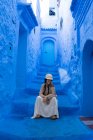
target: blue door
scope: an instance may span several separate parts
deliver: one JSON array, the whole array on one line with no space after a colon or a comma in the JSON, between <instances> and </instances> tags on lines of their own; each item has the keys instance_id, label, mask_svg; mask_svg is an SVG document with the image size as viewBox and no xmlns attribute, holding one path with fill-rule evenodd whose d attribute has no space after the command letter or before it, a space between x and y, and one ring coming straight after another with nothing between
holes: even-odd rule
<instances>
[{"instance_id":1,"label":"blue door","mask_svg":"<svg viewBox=\"0 0 93 140\"><path fill-rule=\"evenodd\" d=\"M46 40L45 42L44 40L42 51L42 64L47 65L54 65L55 61L55 55L54 46L54 42L50 40Z\"/></svg>"}]
</instances>

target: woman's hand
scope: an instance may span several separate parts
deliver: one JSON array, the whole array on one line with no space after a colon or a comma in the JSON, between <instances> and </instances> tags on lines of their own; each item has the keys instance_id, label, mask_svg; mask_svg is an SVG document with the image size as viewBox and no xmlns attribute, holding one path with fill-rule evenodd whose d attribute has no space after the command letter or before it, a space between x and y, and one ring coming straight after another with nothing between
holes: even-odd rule
<instances>
[{"instance_id":1,"label":"woman's hand","mask_svg":"<svg viewBox=\"0 0 93 140\"><path fill-rule=\"evenodd\" d=\"M44 95L43 100L43 102L46 103L47 101L47 99Z\"/></svg>"}]
</instances>

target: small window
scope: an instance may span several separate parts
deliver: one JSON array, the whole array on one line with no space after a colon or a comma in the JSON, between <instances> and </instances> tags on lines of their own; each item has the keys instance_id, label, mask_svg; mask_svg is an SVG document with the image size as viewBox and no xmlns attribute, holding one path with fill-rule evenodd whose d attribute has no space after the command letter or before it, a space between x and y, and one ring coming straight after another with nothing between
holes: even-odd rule
<instances>
[{"instance_id":1,"label":"small window","mask_svg":"<svg viewBox=\"0 0 93 140\"><path fill-rule=\"evenodd\" d=\"M35 27L34 29L34 35L35 33Z\"/></svg>"},{"instance_id":2,"label":"small window","mask_svg":"<svg viewBox=\"0 0 93 140\"><path fill-rule=\"evenodd\" d=\"M60 21L60 31L62 29L63 25L63 18L61 16Z\"/></svg>"},{"instance_id":3,"label":"small window","mask_svg":"<svg viewBox=\"0 0 93 140\"><path fill-rule=\"evenodd\" d=\"M49 8L49 15L51 16L55 16L55 8Z\"/></svg>"}]
</instances>

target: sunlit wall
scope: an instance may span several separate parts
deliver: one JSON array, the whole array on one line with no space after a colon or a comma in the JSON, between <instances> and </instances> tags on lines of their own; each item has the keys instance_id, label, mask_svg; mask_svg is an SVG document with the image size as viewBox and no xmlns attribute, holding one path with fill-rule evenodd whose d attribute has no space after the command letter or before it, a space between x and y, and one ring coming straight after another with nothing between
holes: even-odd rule
<instances>
[{"instance_id":1,"label":"sunlit wall","mask_svg":"<svg viewBox=\"0 0 93 140\"><path fill-rule=\"evenodd\" d=\"M28 41L27 52L27 61L26 59L27 65L27 81L26 86L29 87L30 87L32 79L36 76L37 71L40 61L39 62L40 58L40 37L41 39L40 34L41 26L40 21L41 23L40 18L40 5L39 0L37 0L34 6L37 7L35 12L36 12L35 14L37 22L38 22L38 26L37 26L34 28L33 28L28 37Z\"/></svg>"},{"instance_id":2,"label":"sunlit wall","mask_svg":"<svg viewBox=\"0 0 93 140\"><path fill-rule=\"evenodd\" d=\"M55 0L51 1L53 0L40 0L41 12L41 24L42 28L56 28L57 26L57 1ZM51 15L53 16L49 15L49 11L52 7L53 9L53 11L55 15Z\"/></svg>"},{"instance_id":3,"label":"sunlit wall","mask_svg":"<svg viewBox=\"0 0 93 140\"><path fill-rule=\"evenodd\" d=\"M66 0L62 0L62 2L61 0L58 6L58 21L57 25L58 33L58 46L59 50L60 64L61 66L65 65L63 66L68 66L71 58L72 43L72 39L73 25L73 20L70 9L71 1L72 0L64 1Z\"/></svg>"}]
</instances>

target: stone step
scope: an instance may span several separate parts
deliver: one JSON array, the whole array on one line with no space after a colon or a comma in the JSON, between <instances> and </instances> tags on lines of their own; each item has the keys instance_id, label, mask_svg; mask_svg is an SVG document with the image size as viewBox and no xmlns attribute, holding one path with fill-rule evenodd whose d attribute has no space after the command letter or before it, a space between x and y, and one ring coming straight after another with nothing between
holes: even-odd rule
<instances>
[{"instance_id":1,"label":"stone step","mask_svg":"<svg viewBox=\"0 0 93 140\"><path fill-rule=\"evenodd\" d=\"M42 84L40 83L36 83L32 82L34 83L29 83L27 86L27 88L35 90L40 90L41 86L43 83ZM60 84L56 84L54 85L56 90L57 91L62 91L62 88Z\"/></svg>"},{"instance_id":2,"label":"stone step","mask_svg":"<svg viewBox=\"0 0 93 140\"><path fill-rule=\"evenodd\" d=\"M39 72L38 70L37 75L40 75L44 76L48 73L50 73L50 72L40 71ZM53 77L59 76L59 73L55 72L51 72L52 75L53 75Z\"/></svg>"},{"instance_id":3,"label":"stone step","mask_svg":"<svg viewBox=\"0 0 93 140\"><path fill-rule=\"evenodd\" d=\"M34 110L34 106L36 98L36 96L30 96L27 98L25 98L21 99L23 98L19 99L21 98L12 101L12 106L11 113L15 115L18 115L24 117L29 117L33 115ZM58 96L58 106L59 114L62 115L66 115L77 114L75 113L79 110L79 106L77 105L70 104L72 103L70 102L69 98L65 95L61 96Z\"/></svg>"},{"instance_id":4,"label":"stone step","mask_svg":"<svg viewBox=\"0 0 93 140\"><path fill-rule=\"evenodd\" d=\"M40 84L41 84L45 81L42 79L33 79L32 82ZM53 80L53 83L58 85L59 83L60 85L60 81L59 80L55 80L54 82Z\"/></svg>"},{"instance_id":5,"label":"stone step","mask_svg":"<svg viewBox=\"0 0 93 140\"><path fill-rule=\"evenodd\" d=\"M46 65L41 65L40 64L39 69L58 69L58 66L54 65L50 66Z\"/></svg>"},{"instance_id":6,"label":"stone step","mask_svg":"<svg viewBox=\"0 0 93 140\"><path fill-rule=\"evenodd\" d=\"M39 95L39 91L41 90L35 90L34 92L34 89L29 89L27 93L27 94L34 95ZM56 94L59 95L64 95L65 93L60 90L56 90Z\"/></svg>"},{"instance_id":7,"label":"stone step","mask_svg":"<svg viewBox=\"0 0 93 140\"><path fill-rule=\"evenodd\" d=\"M38 96L39 94L40 89L36 89L28 88L27 89L23 89L17 92L17 90L15 93L13 99L19 98L23 98L24 96L24 98L28 98L29 94L31 97L33 95ZM57 89L59 90L56 90L56 94L59 95L65 95L65 94L61 89Z\"/></svg>"},{"instance_id":8,"label":"stone step","mask_svg":"<svg viewBox=\"0 0 93 140\"><path fill-rule=\"evenodd\" d=\"M58 72L58 68L56 67L39 67L38 71L39 70L50 71L54 71Z\"/></svg>"},{"instance_id":9,"label":"stone step","mask_svg":"<svg viewBox=\"0 0 93 140\"><path fill-rule=\"evenodd\" d=\"M43 79L44 81L45 77L44 75L38 75L34 78L39 79ZM55 75L57 76L53 76L53 81L56 80L60 80L59 75Z\"/></svg>"}]
</instances>

